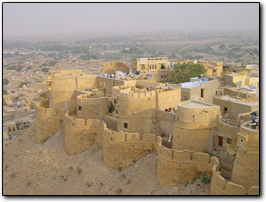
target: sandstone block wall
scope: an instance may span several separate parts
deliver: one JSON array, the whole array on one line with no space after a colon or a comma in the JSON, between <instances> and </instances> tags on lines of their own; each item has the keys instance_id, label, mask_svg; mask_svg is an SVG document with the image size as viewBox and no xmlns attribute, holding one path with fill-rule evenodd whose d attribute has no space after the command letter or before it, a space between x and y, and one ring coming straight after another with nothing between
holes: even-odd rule
<instances>
[{"instance_id":1,"label":"sandstone block wall","mask_svg":"<svg viewBox=\"0 0 266 202\"><path fill-rule=\"evenodd\" d=\"M111 62L106 62L103 67L103 73L106 74L114 74L115 72L116 71L129 72L129 68L127 64L123 62L117 61L113 61Z\"/></svg>"},{"instance_id":2,"label":"sandstone block wall","mask_svg":"<svg viewBox=\"0 0 266 202\"><path fill-rule=\"evenodd\" d=\"M76 88L76 75L53 75L52 79L52 83L50 95L49 101L50 99L49 107L52 108L66 108L67 110L67 103L68 101L71 97L72 93Z\"/></svg>"},{"instance_id":3,"label":"sandstone block wall","mask_svg":"<svg viewBox=\"0 0 266 202\"><path fill-rule=\"evenodd\" d=\"M173 136L175 125L176 113L172 113L163 111L159 110L161 111L156 111L156 120L157 118L158 127L166 134L172 134Z\"/></svg>"},{"instance_id":4,"label":"sandstone block wall","mask_svg":"<svg viewBox=\"0 0 266 202\"><path fill-rule=\"evenodd\" d=\"M65 118L65 148L68 155L75 155L85 151L90 147L94 145L96 141L96 137L102 133L102 121L95 119L87 119L89 120L80 119L73 117L69 117L68 113L66 113Z\"/></svg>"},{"instance_id":5,"label":"sandstone block wall","mask_svg":"<svg viewBox=\"0 0 266 202\"><path fill-rule=\"evenodd\" d=\"M74 114L74 112L76 108L75 100L77 95L73 95L74 90L78 89L81 90L85 90L91 88L97 88L97 76L95 75L87 75L79 74L81 75L71 74L54 74L56 75L51 75L51 86L47 89L50 89L50 100L49 107L52 108L64 108L68 110L70 114Z\"/></svg>"},{"instance_id":6,"label":"sandstone block wall","mask_svg":"<svg viewBox=\"0 0 266 202\"><path fill-rule=\"evenodd\" d=\"M136 161L145 155L146 151L153 151L156 149L155 144L157 140L155 135L145 134L141 135L137 133L117 132L112 131L105 128L103 134L103 148L104 162L106 166L115 169L117 169L119 166L124 168L132 165L134 161Z\"/></svg>"},{"instance_id":7,"label":"sandstone block wall","mask_svg":"<svg viewBox=\"0 0 266 202\"><path fill-rule=\"evenodd\" d=\"M237 152L235 161L232 173L231 181L235 183L240 184L246 188L244 189L248 189L253 186L259 186L259 179L260 181L259 170L260 165L259 156L259 130L251 129L246 127L247 122L243 124L242 123L240 130L238 134L237 143Z\"/></svg>"},{"instance_id":8,"label":"sandstone block wall","mask_svg":"<svg viewBox=\"0 0 266 202\"><path fill-rule=\"evenodd\" d=\"M103 119L109 129L116 131L117 131L118 119L114 117L107 115L105 115Z\"/></svg>"},{"instance_id":9,"label":"sandstone block wall","mask_svg":"<svg viewBox=\"0 0 266 202\"><path fill-rule=\"evenodd\" d=\"M247 106L244 102L243 104L241 103L234 103L234 101L231 105L231 115L232 119L233 119L237 120L238 116L238 114L242 113L247 112L259 111L259 102L253 102L254 104L257 103L257 105L252 105L254 106L248 105Z\"/></svg>"},{"instance_id":10,"label":"sandstone block wall","mask_svg":"<svg viewBox=\"0 0 266 202\"><path fill-rule=\"evenodd\" d=\"M104 117L107 113L108 115L108 110L107 106L108 102L108 98L107 97L97 98L87 98L87 95L80 95L77 100L76 105L77 114L77 118L88 120L86 119L98 119L103 120Z\"/></svg>"},{"instance_id":11,"label":"sandstone block wall","mask_svg":"<svg viewBox=\"0 0 266 202\"><path fill-rule=\"evenodd\" d=\"M214 130L214 145L212 146L218 146L218 136L224 137L223 138L223 147L226 148L236 149L237 138L237 134L239 131L239 127L234 126L230 125L227 123L221 122L223 121L218 121L217 130ZM227 143L227 138L233 139L232 140L231 144Z\"/></svg>"},{"instance_id":12,"label":"sandstone block wall","mask_svg":"<svg viewBox=\"0 0 266 202\"><path fill-rule=\"evenodd\" d=\"M205 172L208 171L211 175L212 171L212 167L215 165L219 166L219 161L217 157L210 157L208 153L195 152L176 150L170 149L163 147L161 143L158 141L159 146L158 151L157 175L159 181L162 186L171 186L169 185L177 186L184 185L187 181L191 181L195 177L199 177L201 171Z\"/></svg>"},{"instance_id":13,"label":"sandstone block wall","mask_svg":"<svg viewBox=\"0 0 266 202\"><path fill-rule=\"evenodd\" d=\"M238 92L236 89L224 88L224 95L228 95L232 97L238 97L248 100L246 101L257 102L259 101L259 96L258 96L254 93L248 93Z\"/></svg>"},{"instance_id":14,"label":"sandstone block wall","mask_svg":"<svg viewBox=\"0 0 266 202\"><path fill-rule=\"evenodd\" d=\"M181 101L181 87L174 90L173 90L158 92L158 110L163 110L163 112L166 108L169 109L169 107L173 108L173 107L177 108L177 106Z\"/></svg>"},{"instance_id":15,"label":"sandstone block wall","mask_svg":"<svg viewBox=\"0 0 266 202\"><path fill-rule=\"evenodd\" d=\"M133 132L144 133L150 133L152 130L156 125L155 121L154 123L155 118L156 100L156 95L155 91L151 91L153 92L141 93L121 93L119 97L119 104L118 108L119 114L118 123L118 127L117 127L119 131ZM125 124L127 124L127 127L125 127Z\"/></svg>"},{"instance_id":16,"label":"sandstone block wall","mask_svg":"<svg viewBox=\"0 0 266 202\"><path fill-rule=\"evenodd\" d=\"M259 186L251 186L250 188L246 189L243 185L231 182L224 179L219 171L219 167L216 165L213 166L213 167L211 183L211 188L210 195L259 195Z\"/></svg>"},{"instance_id":17,"label":"sandstone block wall","mask_svg":"<svg viewBox=\"0 0 266 202\"><path fill-rule=\"evenodd\" d=\"M97 80L98 76L96 75L91 75L81 74L83 75L79 75L76 77L77 83L76 89L83 90L92 89L90 88L95 88L99 87L97 85Z\"/></svg>"},{"instance_id":18,"label":"sandstone block wall","mask_svg":"<svg viewBox=\"0 0 266 202\"><path fill-rule=\"evenodd\" d=\"M210 148L212 141L212 129L217 127L217 118L220 114L220 110L219 106L193 101L186 101L178 105L178 110L176 114L176 120L174 133L173 138L172 148L180 150L187 149L194 151L207 152ZM195 103L195 107L186 105L191 103Z\"/></svg>"},{"instance_id":19,"label":"sandstone block wall","mask_svg":"<svg viewBox=\"0 0 266 202\"><path fill-rule=\"evenodd\" d=\"M66 112L67 111L63 109L45 108L41 107L40 103L39 105L38 103L36 110L36 124L37 142L39 143L43 143L48 139L57 133L57 131L61 129L63 130L64 116Z\"/></svg>"}]
</instances>

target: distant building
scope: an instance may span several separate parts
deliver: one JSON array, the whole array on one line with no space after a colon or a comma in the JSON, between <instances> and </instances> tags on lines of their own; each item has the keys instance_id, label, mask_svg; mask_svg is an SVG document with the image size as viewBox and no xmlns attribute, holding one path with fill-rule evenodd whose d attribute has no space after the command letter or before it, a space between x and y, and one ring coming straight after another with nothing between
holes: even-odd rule
<instances>
[{"instance_id":1,"label":"distant building","mask_svg":"<svg viewBox=\"0 0 266 202\"><path fill-rule=\"evenodd\" d=\"M140 73L144 73L148 74L156 79L156 82L164 82L168 81L169 77L169 73L171 68L169 68L170 66L170 62L169 62L167 57L156 57L152 58L135 58L133 59L132 68L132 72L134 73L138 71Z\"/></svg>"}]
</instances>

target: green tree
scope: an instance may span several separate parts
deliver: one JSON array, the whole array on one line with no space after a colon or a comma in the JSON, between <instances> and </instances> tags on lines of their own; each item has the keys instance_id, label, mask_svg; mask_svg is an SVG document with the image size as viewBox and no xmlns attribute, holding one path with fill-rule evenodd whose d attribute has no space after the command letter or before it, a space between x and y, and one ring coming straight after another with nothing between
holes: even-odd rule
<instances>
[{"instance_id":1,"label":"green tree","mask_svg":"<svg viewBox=\"0 0 266 202\"><path fill-rule=\"evenodd\" d=\"M3 80L3 85L7 85L9 82L9 80L5 78Z\"/></svg>"},{"instance_id":2,"label":"green tree","mask_svg":"<svg viewBox=\"0 0 266 202\"><path fill-rule=\"evenodd\" d=\"M191 80L189 79L193 77L197 77L201 74L205 74L207 70L205 69L203 65L198 63L194 64L193 62L188 62L190 63L183 63L174 65L174 68L171 74L171 79L169 80L173 83L178 83L187 82Z\"/></svg>"},{"instance_id":3,"label":"green tree","mask_svg":"<svg viewBox=\"0 0 266 202\"><path fill-rule=\"evenodd\" d=\"M110 113L114 112L115 111L115 107L112 102L109 102L107 105L107 107Z\"/></svg>"},{"instance_id":4,"label":"green tree","mask_svg":"<svg viewBox=\"0 0 266 202\"><path fill-rule=\"evenodd\" d=\"M42 68L41 71L46 72L50 71L49 70L48 68Z\"/></svg>"},{"instance_id":5,"label":"green tree","mask_svg":"<svg viewBox=\"0 0 266 202\"><path fill-rule=\"evenodd\" d=\"M7 93L7 92L4 88L3 90L3 95L6 95Z\"/></svg>"},{"instance_id":6,"label":"green tree","mask_svg":"<svg viewBox=\"0 0 266 202\"><path fill-rule=\"evenodd\" d=\"M28 82L21 82L19 86L20 89L21 87L22 89L23 85L28 85L30 83Z\"/></svg>"}]
</instances>

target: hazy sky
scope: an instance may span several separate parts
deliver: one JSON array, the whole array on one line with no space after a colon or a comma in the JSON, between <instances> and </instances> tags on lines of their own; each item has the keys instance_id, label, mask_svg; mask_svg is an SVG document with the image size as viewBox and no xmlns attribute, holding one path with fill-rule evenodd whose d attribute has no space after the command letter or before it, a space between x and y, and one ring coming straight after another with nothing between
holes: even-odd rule
<instances>
[{"instance_id":1,"label":"hazy sky","mask_svg":"<svg viewBox=\"0 0 266 202\"><path fill-rule=\"evenodd\" d=\"M122 33L129 32L135 32L169 31L184 32L197 31L201 32L208 31L259 31L259 3L163 3L71 3L4 3L3 8L3 37L44 35L51 34L91 33L100 32L118 32Z\"/></svg>"}]
</instances>

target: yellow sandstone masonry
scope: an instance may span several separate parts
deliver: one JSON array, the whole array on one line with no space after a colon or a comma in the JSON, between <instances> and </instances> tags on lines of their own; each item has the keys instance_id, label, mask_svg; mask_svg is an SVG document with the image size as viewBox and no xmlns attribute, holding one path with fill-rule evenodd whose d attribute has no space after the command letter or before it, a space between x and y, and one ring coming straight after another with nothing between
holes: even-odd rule
<instances>
[{"instance_id":1,"label":"yellow sandstone masonry","mask_svg":"<svg viewBox=\"0 0 266 202\"><path fill-rule=\"evenodd\" d=\"M259 195L259 130L252 130L246 127L251 113L240 113L239 107L228 102L227 108L230 113L234 113L236 120L235 126L222 122L220 106L196 101L189 101L181 102L181 86L169 87L165 84L153 82L146 80L117 80L101 76L87 75L79 70L54 70L48 75L47 84L48 91L40 95L39 102L36 106L36 115L37 139L38 143L43 143L62 129L64 133L65 148L68 155L76 155L85 151L97 143L103 150L103 159L106 166L113 169L124 168L128 167L141 158L148 152L158 152L157 169L157 176L161 186L180 186L200 175L201 171L207 171L212 175L211 190L211 195ZM220 162L216 156L210 157L207 153L211 147L216 146L217 136L232 139L231 148L238 148L230 182L226 180L220 174ZM168 135L173 134L172 149L167 148L162 145L162 137L154 135L154 129L159 129ZM112 102L116 110L110 114L106 105ZM169 107L177 108L177 112L165 112ZM225 94L234 94L234 92L225 89ZM216 98L215 103L226 101ZM256 105L251 109L258 110Z\"/></svg>"},{"instance_id":2,"label":"yellow sandstone masonry","mask_svg":"<svg viewBox=\"0 0 266 202\"><path fill-rule=\"evenodd\" d=\"M217 116L220 115L220 110L219 106L214 105L195 101L186 101L179 104L177 109L175 127L173 138L173 143L172 148L179 150L187 149L193 151L207 152L210 147L212 139L212 131L217 125Z\"/></svg>"},{"instance_id":3,"label":"yellow sandstone masonry","mask_svg":"<svg viewBox=\"0 0 266 202\"><path fill-rule=\"evenodd\" d=\"M237 148L238 148L234 165L230 182L226 182L226 181L221 175L218 168L216 167L213 168L213 173L211 187L211 194L214 195L259 195L259 179L260 181L259 172L259 130L253 130L246 127L247 121L241 125L240 132L238 133L237 144Z\"/></svg>"}]
</instances>

